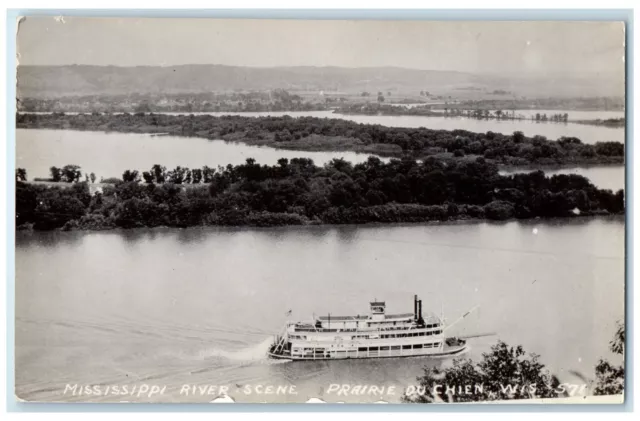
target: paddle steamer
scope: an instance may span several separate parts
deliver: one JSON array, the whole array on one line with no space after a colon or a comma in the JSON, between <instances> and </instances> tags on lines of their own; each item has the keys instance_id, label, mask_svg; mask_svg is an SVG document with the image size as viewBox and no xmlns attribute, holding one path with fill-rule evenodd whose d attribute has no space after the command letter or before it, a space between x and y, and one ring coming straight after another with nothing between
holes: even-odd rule
<instances>
[{"instance_id":1,"label":"paddle steamer","mask_svg":"<svg viewBox=\"0 0 640 421\"><path fill-rule=\"evenodd\" d=\"M288 322L280 335L276 337L268 352L269 357L277 359L304 360L320 360L426 356L435 357L453 356L463 353L469 348L465 340L453 337L445 338L445 331L454 324L445 327L443 316L438 317L433 314L423 317L422 312L422 301L415 295L413 313L399 314L385 314L385 302L375 301L370 303L370 315L344 316L337 317L329 315L314 318L312 322ZM469 311L457 321L467 316Z\"/></svg>"}]
</instances>

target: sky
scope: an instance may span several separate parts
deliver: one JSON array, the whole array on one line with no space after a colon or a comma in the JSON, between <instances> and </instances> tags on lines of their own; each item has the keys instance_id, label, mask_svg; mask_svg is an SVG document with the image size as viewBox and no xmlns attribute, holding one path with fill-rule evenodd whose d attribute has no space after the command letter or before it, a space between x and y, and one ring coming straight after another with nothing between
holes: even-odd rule
<instances>
[{"instance_id":1,"label":"sky","mask_svg":"<svg viewBox=\"0 0 640 421\"><path fill-rule=\"evenodd\" d=\"M429 70L449 70L478 73L569 74L579 72L618 74L623 73L624 27L621 22L489 22L383 21L269 20L125 18L29 17L21 22L18 33L19 64L28 65L56 65L79 64L128 66L147 65L216 64L261 67L288 66L320 66L365 67L390 66Z\"/></svg>"}]
</instances>

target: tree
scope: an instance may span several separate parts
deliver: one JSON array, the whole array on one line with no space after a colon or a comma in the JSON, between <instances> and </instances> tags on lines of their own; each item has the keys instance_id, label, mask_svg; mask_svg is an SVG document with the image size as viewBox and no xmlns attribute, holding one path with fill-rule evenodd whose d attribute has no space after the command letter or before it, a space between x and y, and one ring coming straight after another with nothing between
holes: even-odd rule
<instances>
[{"instance_id":1,"label":"tree","mask_svg":"<svg viewBox=\"0 0 640 421\"><path fill-rule=\"evenodd\" d=\"M474 364L472 360L454 359L451 367L444 368L434 367L425 367L423 376L417 378L419 384L415 389L416 393L403 395L403 401L415 403L452 402L466 402L523 399L546 398L560 397L559 388L560 382L556 377L550 374L538 360L539 356L533 353L527 356L522 346L512 347L501 341L491 347L491 352L482 354L483 358L479 363ZM441 385L445 385L456 390L463 390L470 385L474 393L463 393L451 394Z\"/></svg>"},{"instance_id":2,"label":"tree","mask_svg":"<svg viewBox=\"0 0 640 421\"><path fill-rule=\"evenodd\" d=\"M203 182L207 184L212 182L216 170L207 166L204 166L202 169Z\"/></svg>"},{"instance_id":3,"label":"tree","mask_svg":"<svg viewBox=\"0 0 640 421\"><path fill-rule=\"evenodd\" d=\"M153 184L154 182L154 177L152 173L148 171L144 171L142 175L143 178L146 184Z\"/></svg>"},{"instance_id":4,"label":"tree","mask_svg":"<svg viewBox=\"0 0 640 421\"><path fill-rule=\"evenodd\" d=\"M594 395L609 395L622 394L624 391L624 383L625 373L624 364L617 366L604 359L600 359L596 367L596 386L594 390ZM622 356L624 362L625 338L625 328L623 323L619 322L618 327L609 348L612 353Z\"/></svg>"},{"instance_id":5,"label":"tree","mask_svg":"<svg viewBox=\"0 0 640 421\"><path fill-rule=\"evenodd\" d=\"M380 93L378 96L377 101L380 103L384 102L385 100L384 96Z\"/></svg>"},{"instance_id":6,"label":"tree","mask_svg":"<svg viewBox=\"0 0 640 421\"><path fill-rule=\"evenodd\" d=\"M177 166L173 171L169 171L167 174L167 180L172 183L175 184L181 184L184 182L187 169L180 166Z\"/></svg>"},{"instance_id":7,"label":"tree","mask_svg":"<svg viewBox=\"0 0 640 421\"><path fill-rule=\"evenodd\" d=\"M524 133L521 131L515 131L513 134L513 139L514 143L520 143L524 142L525 138Z\"/></svg>"},{"instance_id":8,"label":"tree","mask_svg":"<svg viewBox=\"0 0 640 421\"><path fill-rule=\"evenodd\" d=\"M71 183L80 181L82 174L79 166L75 165L65 165L61 170L62 180Z\"/></svg>"},{"instance_id":9,"label":"tree","mask_svg":"<svg viewBox=\"0 0 640 421\"><path fill-rule=\"evenodd\" d=\"M54 182L60 182L62 177L62 174L60 169L54 166L53 166L51 167L50 168L51 180Z\"/></svg>"},{"instance_id":10,"label":"tree","mask_svg":"<svg viewBox=\"0 0 640 421\"><path fill-rule=\"evenodd\" d=\"M96 179L96 177L95 173L92 172L90 175L91 183L95 183Z\"/></svg>"},{"instance_id":11,"label":"tree","mask_svg":"<svg viewBox=\"0 0 640 421\"><path fill-rule=\"evenodd\" d=\"M81 183L72 186L71 188L46 188L37 195L36 207L33 211L35 218L33 221L36 229L43 229L45 230L59 228L69 221L80 218L85 212L91 198L86 184Z\"/></svg>"},{"instance_id":12,"label":"tree","mask_svg":"<svg viewBox=\"0 0 640 421\"><path fill-rule=\"evenodd\" d=\"M485 205L484 208L485 214L488 219L497 220L505 220L510 218L514 216L514 207L512 203L504 201L493 201Z\"/></svg>"},{"instance_id":13,"label":"tree","mask_svg":"<svg viewBox=\"0 0 640 421\"><path fill-rule=\"evenodd\" d=\"M127 170L122 174L122 178L123 182L139 182L140 180L139 172L136 170Z\"/></svg>"},{"instance_id":14,"label":"tree","mask_svg":"<svg viewBox=\"0 0 640 421\"><path fill-rule=\"evenodd\" d=\"M156 183L159 184L164 183L166 178L166 167L158 164L156 164L152 166L151 172L154 177Z\"/></svg>"},{"instance_id":15,"label":"tree","mask_svg":"<svg viewBox=\"0 0 640 421\"><path fill-rule=\"evenodd\" d=\"M16 181L23 181L21 182L27 181L27 174L26 169L22 168L17 168L16 171Z\"/></svg>"},{"instance_id":16,"label":"tree","mask_svg":"<svg viewBox=\"0 0 640 421\"><path fill-rule=\"evenodd\" d=\"M191 170L192 183L194 184L198 184L201 183L203 175L202 170L198 168Z\"/></svg>"},{"instance_id":17,"label":"tree","mask_svg":"<svg viewBox=\"0 0 640 421\"><path fill-rule=\"evenodd\" d=\"M16 228L26 223L33 223L38 219L35 213L36 208L39 203L39 193L38 189L34 188L36 186L23 183L17 183L16 188Z\"/></svg>"}]
</instances>

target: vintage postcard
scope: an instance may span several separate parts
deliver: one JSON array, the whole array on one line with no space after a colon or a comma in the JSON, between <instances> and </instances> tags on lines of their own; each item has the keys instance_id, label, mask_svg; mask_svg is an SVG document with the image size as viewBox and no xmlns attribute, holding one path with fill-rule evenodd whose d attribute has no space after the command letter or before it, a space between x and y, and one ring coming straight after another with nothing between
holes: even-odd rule
<instances>
[{"instance_id":1,"label":"vintage postcard","mask_svg":"<svg viewBox=\"0 0 640 421\"><path fill-rule=\"evenodd\" d=\"M610 21L424 21L41 17L25 16L18 20L15 177L15 396L20 402L327 403L453 404L464 402L624 403L625 364L625 23Z\"/></svg>"}]
</instances>

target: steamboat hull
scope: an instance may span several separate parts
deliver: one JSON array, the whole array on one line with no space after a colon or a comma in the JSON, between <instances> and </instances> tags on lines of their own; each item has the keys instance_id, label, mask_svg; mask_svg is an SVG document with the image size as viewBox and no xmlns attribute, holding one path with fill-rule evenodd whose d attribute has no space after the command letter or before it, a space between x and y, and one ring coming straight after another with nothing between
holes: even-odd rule
<instances>
[{"instance_id":1,"label":"steamboat hull","mask_svg":"<svg viewBox=\"0 0 640 421\"><path fill-rule=\"evenodd\" d=\"M287 353L277 353L270 351L267 356L272 359L276 359L298 361L340 360L353 359L370 359L393 358L421 357L426 358L444 358L456 356L464 354L469 350L469 346L465 344L461 346L447 347L441 350L428 352L403 352L396 350L391 350L387 352L383 351L376 354L370 353L348 352L344 353L330 353L326 354L301 356L295 355L291 355Z\"/></svg>"}]
</instances>

